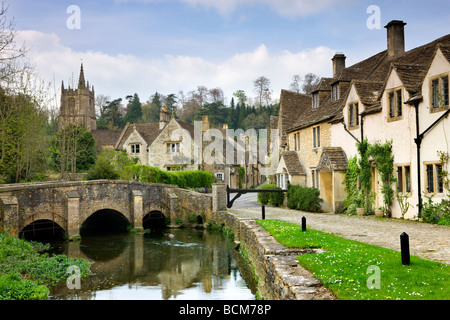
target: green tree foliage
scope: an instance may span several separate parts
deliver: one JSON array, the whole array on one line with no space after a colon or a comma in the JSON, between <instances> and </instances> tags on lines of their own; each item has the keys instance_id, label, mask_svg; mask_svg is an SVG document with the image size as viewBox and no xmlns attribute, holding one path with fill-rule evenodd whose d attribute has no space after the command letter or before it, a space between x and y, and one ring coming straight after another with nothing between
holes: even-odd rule
<instances>
[{"instance_id":1,"label":"green tree foliage","mask_svg":"<svg viewBox=\"0 0 450 320\"><path fill-rule=\"evenodd\" d=\"M37 98L30 95L21 93L11 94L7 94L5 90L0 87L0 180L4 180L11 183L23 181L30 181L35 174L45 172L47 167L48 147L48 139L46 133L48 125L48 113Z\"/></svg>"},{"instance_id":2,"label":"green tree foliage","mask_svg":"<svg viewBox=\"0 0 450 320\"><path fill-rule=\"evenodd\" d=\"M52 157L54 169L59 169L61 173L68 172L76 172L88 170L96 161L95 140L91 132L81 126L69 125L58 131L56 138L52 142Z\"/></svg>"},{"instance_id":3,"label":"green tree foliage","mask_svg":"<svg viewBox=\"0 0 450 320\"><path fill-rule=\"evenodd\" d=\"M112 180L119 179L123 172L125 167L135 165L138 159L130 157L125 150L118 151L109 149L103 149L98 156L94 166L88 171L87 180L110 179Z\"/></svg>"},{"instance_id":4,"label":"green tree foliage","mask_svg":"<svg viewBox=\"0 0 450 320\"><path fill-rule=\"evenodd\" d=\"M123 128L125 124L122 114L119 111L119 107L121 103L122 99L121 98L113 100L106 105L102 107L101 115L97 122L97 126L112 129Z\"/></svg>"},{"instance_id":5,"label":"green tree foliage","mask_svg":"<svg viewBox=\"0 0 450 320\"><path fill-rule=\"evenodd\" d=\"M125 115L124 119L124 123L130 122L131 123L135 123L139 122L142 117L142 107L141 103L137 94L136 93L132 96L129 96L129 101L126 114Z\"/></svg>"},{"instance_id":6,"label":"green tree foliage","mask_svg":"<svg viewBox=\"0 0 450 320\"><path fill-rule=\"evenodd\" d=\"M310 212L321 212L321 202L323 201L320 197L320 192L317 188L313 188L303 187L296 185L289 185L287 193L287 204L289 208L299 210Z\"/></svg>"},{"instance_id":7,"label":"green tree foliage","mask_svg":"<svg viewBox=\"0 0 450 320\"><path fill-rule=\"evenodd\" d=\"M175 117L177 114L177 99L176 95L172 93L173 94L169 94L166 98L166 105L167 111L172 115L173 113Z\"/></svg>"},{"instance_id":8,"label":"green tree foliage","mask_svg":"<svg viewBox=\"0 0 450 320\"><path fill-rule=\"evenodd\" d=\"M124 171L122 172L121 179L152 183L173 184L178 186L181 188L211 188L214 181L214 176L211 172L195 170L196 171L182 171L176 172L164 171L158 168L150 166L137 164L125 167Z\"/></svg>"},{"instance_id":9,"label":"green tree foliage","mask_svg":"<svg viewBox=\"0 0 450 320\"><path fill-rule=\"evenodd\" d=\"M392 141L386 141L384 144L377 142L370 146L369 151L372 156L377 167L377 169L381 176L382 185L381 190L383 197L385 208L385 212L390 215L392 205L394 197L394 191L392 186L396 181L394 174L394 156L392 152Z\"/></svg>"},{"instance_id":10,"label":"green tree foliage","mask_svg":"<svg viewBox=\"0 0 450 320\"><path fill-rule=\"evenodd\" d=\"M371 193L372 179L371 170L371 166L369 160L370 153L369 152L369 144L367 138L361 142L357 143L357 147L360 157L359 161L360 173L360 177L361 187L364 197L364 206L366 214L370 213L372 209L371 198L372 200Z\"/></svg>"},{"instance_id":11,"label":"green tree foliage","mask_svg":"<svg viewBox=\"0 0 450 320\"><path fill-rule=\"evenodd\" d=\"M269 204L269 203L277 207L281 205L283 203L284 199L284 193L282 192L266 192L262 193L262 192L257 194L257 199L258 203L265 205ZM273 184L265 184L261 186L257 189L264 190L280 190L282 189Z\"/></svg>"}]
</instances>

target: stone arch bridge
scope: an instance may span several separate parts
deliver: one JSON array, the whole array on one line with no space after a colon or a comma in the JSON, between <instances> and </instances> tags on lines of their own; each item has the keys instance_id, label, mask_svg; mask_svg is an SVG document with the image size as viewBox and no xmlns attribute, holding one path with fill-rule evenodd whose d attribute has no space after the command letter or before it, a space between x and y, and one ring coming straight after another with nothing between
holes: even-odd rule
<instances>
[{"instance_id":1,"label":"stone arch bridge","mask_svg":"<svg viewBox=\"0 0 450 320\"><path fill-rule=\"evenodd\" d=\"M146 215L154 213L162 214L173 223L178 220L186 221L194 215L206 220L210 219L213 212L213 197L208 194L203 194L179 188L171 185L144 183L131 181L97 180L96 181L56 182L32 183L4 185L0 185L0 231L16 237L25 227L38 220L51 220L60 226L70 240L80 236L80 227L86 219L98 211L107 209L116 211L123 215L134 228L141 229L143 220Z\"/></svg>"}]
</instances>

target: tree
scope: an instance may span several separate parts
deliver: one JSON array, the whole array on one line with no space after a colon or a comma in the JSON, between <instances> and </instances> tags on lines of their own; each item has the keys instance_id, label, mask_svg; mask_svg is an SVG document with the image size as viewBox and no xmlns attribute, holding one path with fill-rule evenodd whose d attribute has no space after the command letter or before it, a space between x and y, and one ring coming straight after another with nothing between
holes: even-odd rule
<instances>
[{"instance_id":1,"label":"tree","mask_svg":"<svg viewBox=\"0 0 450 320\"><path fill-rule=\"evenodd\" d=\"M45 111L34 101L32 97L21 94L13 95L7 95L5 91L1 88L0 93L0 145L1 149L0 158L0 173L7 182L17 183L22 180L29 181L34 173L45 171L46 155L47 148L46 144L46 133L47 115Z\"/></svg>"},{"instance_id":2,"label":"tree","mask_svg":"<svg viewBox=\"0 0 450 320\"><path fill-rule=\"evenodd\" d=\"M94 164L96 159L95 146L95 140L91 132L87 130L82 126L76 126L71 124L59 130L59 131L53 143L53 148L52 146L53 153L52 157L55 166L59 167L62 176L66 172L70 172L74 173L81 170L87 170Z\"/></svg>"},{"instance_id":3,"label":"tree","mask_svg":"<svg viewBox=\"0 0 450 320\"><path fill-rule=\"evenodd\" d=\"M246 105L245 104L247 100L247 97L244 90L238 90L233 93L233 94L238 100L238 104L242 105Z\"/></svg>"},{"instance_id":4,"label":"tree","mask_svg":"<svg viewBox=\"0 0 450 320\"><path fill-rule=\"evenodd\" d=\"M300 85L301 79L300 75L299 74L295 74L292 78L292 82L289 87L290 90L294 92L300 93L301 91Z\"/></svg>"},{"instance_id":5,"label":"tree","mask_svg":"<svg viewBox=\"0 0 450 320\"><path fill-rule=\"evenodd\" d=\"M135 92L134 96L129 96L127 97L129 101L127 109L127 112L124 118L124 122L137 123L142 117L142 106L138 96Z\"/></svg>"},{"instance_id":6,"label":"tree","mask_svg":"<svg viewBox=\"0 0 450 320\"><path fill-rule=\"evenodd\" d=\"M309 73L305 75L304 84L303 82L302 89L303 93L308 94L310 94L320 82L320 78L319 76L312 73Z\"/></svg>"},{"instance_id":7,"label":"tree","mask_svg":"<svg viewBox=\"0 0 450 320\"><path fill-rule=\"evenodd\" d=\"M15 24L14 19L9 19L6 15L8 8L5 0L1 0L0 3L0 75L0 85L4 88L18 89L14 86L18 84L17 77L31 72L33 68L32 67L25 58L26 54L29 51L23 46L19 47L16 43L16 39L17 31L15 31Z\"/></svg>"},{"instance_id":8,"label":"tree","mask_svg":"<svg viewBox=\"0 0 450 320\"><path fill-rule=\"evenodd\" d=\"M177 111L177 99L176 95L172 93L173 94L169 94L166 98L166 105L167 111L171 114L176 115Z\"/></svg>"},{"instance_id":9,"label":"tree","mask_svg":"<svg viewBox=\"0 0 450 320\"><path fill-rule=\"evenodd\" d=\"M270 94L270 80L264 76L261 76L254 80L253 83L255 91L258 95L259 103L259 107L261 107L265 95Z\"/></svg>"},{"instance_id":10,"label":"tree","mask_svg":"<svg viewBox=\"0 0 450 320\"><path fill-rule=\"evenodd\" d=\"M209 95L211 98L211 100L214 104L214 102L218 102L223 104L224 100L224 94L221 88L213 88L209 90Z\"/></svg>"},{"instance_id":11,"label":"tree","mask_svg":"<svg viewBox=\"0 0 450 320\"><path fill-rule=\"evenodd\" d=\"M119 109L121 104L122 99L120 98L108 103L107 105L102 108L102 115L97 121L97 127L105 127L111 129L123 128L124 124L123 118L121 113Z\"/></svg>"}]
</instances>

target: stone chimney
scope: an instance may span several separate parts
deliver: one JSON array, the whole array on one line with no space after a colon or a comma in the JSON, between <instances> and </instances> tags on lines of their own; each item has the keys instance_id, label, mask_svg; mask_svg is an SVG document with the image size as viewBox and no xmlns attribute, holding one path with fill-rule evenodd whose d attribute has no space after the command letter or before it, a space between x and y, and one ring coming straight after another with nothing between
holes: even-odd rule
<instances>
[{"instance_id":1,"label":"stone chimney","mask_svg":"<svg viewBox=\"0 0 450 320\"><path fill-rule=\"evenodd\" d=\"M160 117L159 126L160 129L163 129L165 126L170 120L170 114L167 110L165 106L162 106L160 113Z\"/></svg>"},{"instance_id":2,"label":"stone chimney","mask_svg":"<svg viewBox=\"0 0 450 320\"><path fill-rule=\"evenodd\" d=\"M387 30L387 49L389 58L395 58L401 55L405 52L404 29L405 24L403 21L395 20L390 21L385 27Z\"/></svg>"},{"instance_id":3,"label":"stone chimney","mask_svg":"<svg viewBox=\"0 0 450 320\"><path fill-rule=\"evenodd\" d=\"M202 118L202 132L204 132L210 128L209 124L208 115L204 115Z\"/></svg>"},{"instance_id":4,"label":"stone chimney","mask_svg":"<svg viewBox=\"0 0 450 320\"><path fill-rule=\"evenodd\" d=\"M337 77L342 71L345 67L345 63L346 57L343 53L336 53L332 59L333 63L333 77Z\"/></svg>"}]
</instances>

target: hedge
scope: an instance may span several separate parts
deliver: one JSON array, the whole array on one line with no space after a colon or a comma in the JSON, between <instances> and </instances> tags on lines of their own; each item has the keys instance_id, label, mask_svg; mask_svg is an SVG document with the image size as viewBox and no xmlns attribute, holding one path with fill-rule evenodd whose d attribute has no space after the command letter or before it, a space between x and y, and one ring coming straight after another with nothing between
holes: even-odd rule
<instances>
[{"instance_id":1,"label":"hedge","mask_svg":"<svg viewBox=\"0 0 450 320\"><path fill-rule=\"evenodd\" d=\"M289 208L299 210L310 212L321 212L321 202L323 201L320 197L320 191L315 188L302 187L297 185L289 185L287 193L287 204Z\"/></svg>"},{"instance_id":2,"label":"hedge","mask_svg":"<svg viewBox=\"0 0 450 320\"><path fill-rule=\"evenodd\" d=\"M169 184L176 185L181 188L211 188L214 181L214 176L211 172L203 171L174 171L176 172L164 171L155 167L137 164L131 166L127 166L122 174L121 178L125 180L133 180L143 182Z\"/></svg>"},{"instance_id":3,"label":"hedge","mask_svg":"<svg viewBox=\"0 0 450 320\"><path fill-rule=\"evenodd\" d=\"M257 196L257 200L259 204L265 205L269 204L269 203L277 207L281 205L283 203L284 197L284 193L280 192L276 192L270 193L272 192L267 192L265 193L258 193ZM282 190L274 184L265 184L257 188L263 190Z\"/></svg>"}]
</instances>

